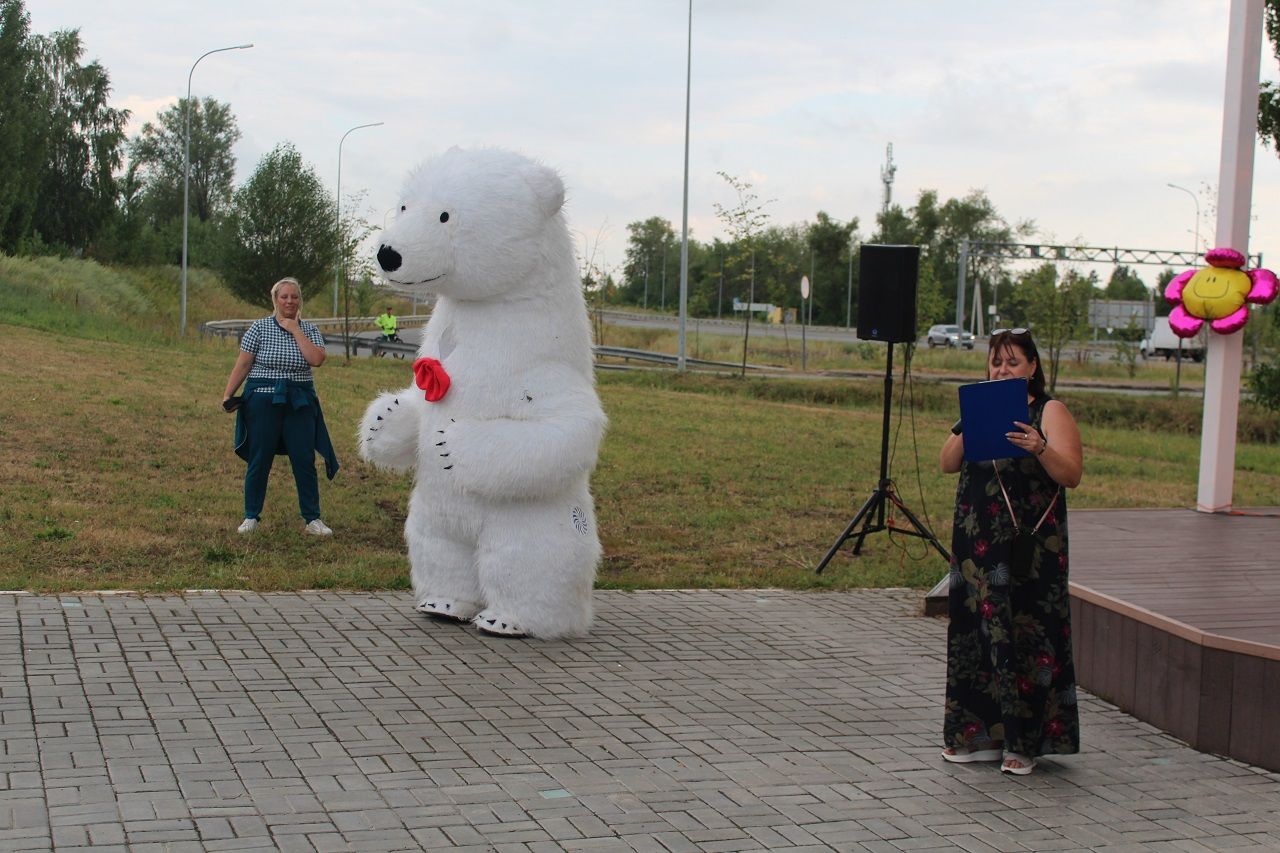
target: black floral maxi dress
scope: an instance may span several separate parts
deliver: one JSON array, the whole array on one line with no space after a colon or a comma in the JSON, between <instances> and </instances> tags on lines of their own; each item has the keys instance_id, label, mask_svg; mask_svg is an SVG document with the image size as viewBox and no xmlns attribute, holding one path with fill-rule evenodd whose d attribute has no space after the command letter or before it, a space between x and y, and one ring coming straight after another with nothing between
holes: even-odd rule
<instances>
[{"instance_id":1,"label":"black floral maxi dress","mask_svg":"<svg viewBox=\"0 0 1280 853\"><path fill-rule=\"evenodd\" d=\"M945 746L957 748L984 748L986 741L1003 741L1005 751L1030 756L1077 753L1079 746L1078 710L1070 631L1066 494L1033 456L982 463L963 463L959 474L950 573L947 687L944 727ZM1058 494L1037 535L1030 569L1017 578L1010 562L1015 529L992 464L997 465L1020 525L1029 532ZM1039 430L1045 403L1051 398L1044 396L1031 403L1031 423Z\"/></svg>"}]
</instances>

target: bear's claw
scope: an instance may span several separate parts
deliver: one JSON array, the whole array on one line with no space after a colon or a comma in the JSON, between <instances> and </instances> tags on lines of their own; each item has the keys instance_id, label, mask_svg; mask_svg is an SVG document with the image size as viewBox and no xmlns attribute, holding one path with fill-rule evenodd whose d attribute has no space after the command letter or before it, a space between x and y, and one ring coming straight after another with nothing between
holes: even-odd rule
<instances>
[{"instance_id":1,"label":"bear's claw","mask_svg":"<svg viewBox=\"0 0 1280 853\"><path fill-rule=\"evenodd\" d=\"M430 597L421 602L414 608L419 612L434 618L461 623L471 622L478 608L467 603L439 597Z\"/></svg>"},{"instance_id":2,"label":"bear's claw","mask_svg":"<svg viewBox=\"0 0 1280 853\"><path fill-rule=\"evenodd\" d=\"M515 621L489 610L484 610L472 620L481 633L492 636L514 639L528 637L527 633Z\"/></svg>"}]
</instances>

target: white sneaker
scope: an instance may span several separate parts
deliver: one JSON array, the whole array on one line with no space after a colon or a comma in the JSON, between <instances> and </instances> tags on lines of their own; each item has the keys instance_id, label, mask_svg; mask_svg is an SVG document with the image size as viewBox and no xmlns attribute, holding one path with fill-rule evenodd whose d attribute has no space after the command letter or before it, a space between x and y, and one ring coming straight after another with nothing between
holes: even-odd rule
<instances>
[{"instance_id":1,"label":"white sneaker","mask_svg":"<svg viewBox=\"0 0 1280 853\"><path fill-rule=\"evenodd\" d=\"M332 536L333 532L321 519L315 519L308 523L304 529L306 533L318 536Z\"/></svg>"},{"instance_id":2,"label":"white sneaker","mask_svg":"<svg viewBox=\"0 0 1280 853\"><path fill-rule=\"evenodd\" d=\"M259 523L258 519L250 518L245 518L237 529L237 533L244 535L254 533L257 529Z\"/></svg>"}]
</instances>

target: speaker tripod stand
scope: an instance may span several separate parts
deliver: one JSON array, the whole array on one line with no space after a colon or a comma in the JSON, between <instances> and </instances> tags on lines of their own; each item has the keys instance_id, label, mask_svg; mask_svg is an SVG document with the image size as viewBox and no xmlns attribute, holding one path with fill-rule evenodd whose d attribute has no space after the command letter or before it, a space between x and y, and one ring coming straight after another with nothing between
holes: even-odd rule
<instances>
[{"instance_id":1,"label":"speaker tripod stand","mask_svg":"<svg viewBox=\"0 0 1280 853\"><path fill-rule=\"evenodd\" d=\"M851 537L856 539L852 553L859 556L864 540L869 534L885 530L890 530L924 539L936 549L949 564L951 557L928 528L911 511L895 493L893 483L888 476L888 453L892 391L893 342L889 342L886 365L880 461L880 477L876 488L829 550L817 567L816 572L820 575L838 551ZM911 523L912 528L890 525L886 520L886 502L891 504ZM854 533L861 524L861 529Z\"/></svg>"}]
</instances>

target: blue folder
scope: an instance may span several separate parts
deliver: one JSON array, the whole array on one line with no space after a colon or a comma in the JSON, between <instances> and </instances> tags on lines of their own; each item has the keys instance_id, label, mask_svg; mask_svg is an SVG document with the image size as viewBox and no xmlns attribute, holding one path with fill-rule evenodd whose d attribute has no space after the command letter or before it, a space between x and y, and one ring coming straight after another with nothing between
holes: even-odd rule
<instances>
[{"instance_id":1,"label":"blue folder","mask_svg":"<svg viewBox=\"0 0 1280 853\"><path fill-rule=\"evenodd\" d=\"M975 462L1026 456L1030 453L1012 444L1005 435L1018 429L1013 422L1030 423L1028 400L1028 381L1024 378L1001 379L963 385L958 388L962 425L962 433L965 461Z\"/></svg>"}]
</instances>

